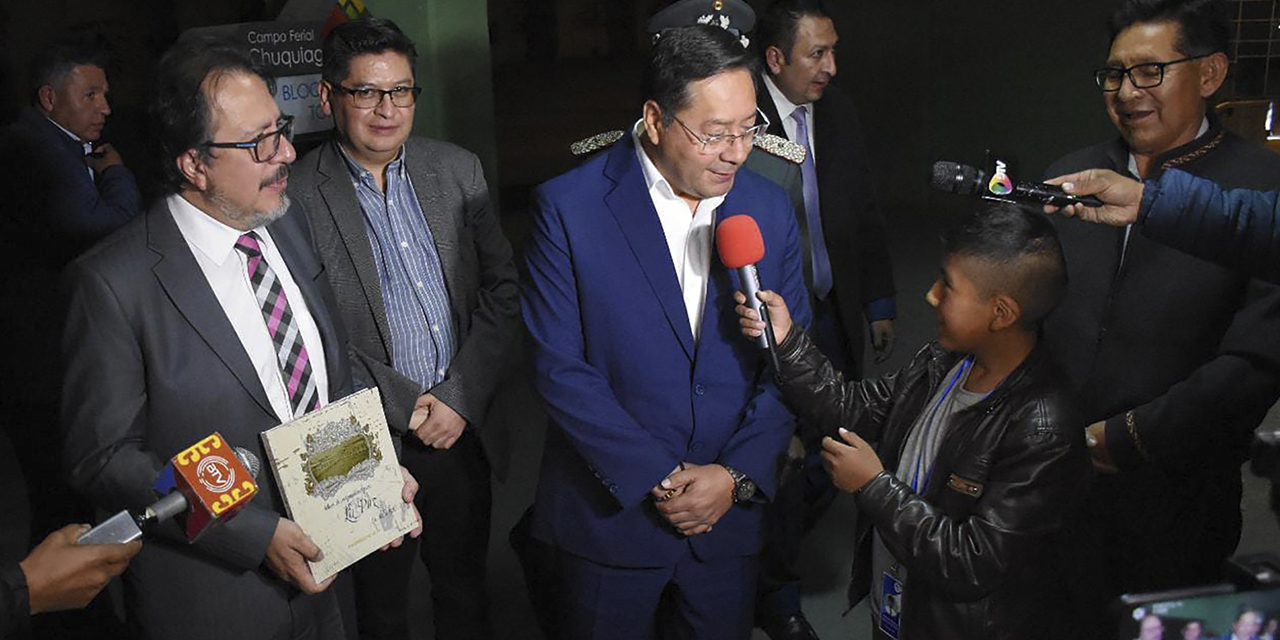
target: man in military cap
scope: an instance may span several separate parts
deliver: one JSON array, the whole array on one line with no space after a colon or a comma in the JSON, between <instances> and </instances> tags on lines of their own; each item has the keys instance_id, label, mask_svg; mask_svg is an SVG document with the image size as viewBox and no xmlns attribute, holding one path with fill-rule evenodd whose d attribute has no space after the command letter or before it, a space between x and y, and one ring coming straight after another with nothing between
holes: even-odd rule
<instances>
[{"instance_id":1,"label":"man in military cap","mask_svg":"<svg viewBox=\"0 0 1280 640\"><path fill-rule=\"evenodd\" d=\"M750 41L747 35L755 25L756 13L744 0L679 0L652 16L646 24L646 29L656 42L664 29L703 24L721 27L737 37L744 48L749 47ZM753 149L762 153L750 153L742 167L763 176L786 191L799 218L803 220L803 195L801 177L801 167L806 153L803 147L780 136L761 130L753 140ZM571 145L571 152L577 156L584 156L611 146L626 134L621 130L614 130L592 136Z\"/></svg>"}]
</instances>

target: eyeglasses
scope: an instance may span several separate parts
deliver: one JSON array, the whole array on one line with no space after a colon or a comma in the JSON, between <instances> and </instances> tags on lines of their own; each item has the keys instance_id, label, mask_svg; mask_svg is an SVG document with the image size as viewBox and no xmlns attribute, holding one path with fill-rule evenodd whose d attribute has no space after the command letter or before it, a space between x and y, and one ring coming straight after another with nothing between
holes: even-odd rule
<instances>
[{"instance_id":1,"label":"eyeglasses","mask_svg":"<svg viewBox=\"0 0 1280 640\"><path fill-rule=\"evenodd\" d=\"M200 146L208 148L224 148L247 149L251 151L255 162L260 163L268 162L276 156L281 146L280 141L282 137L292 140L293 116L283 114L277 122L277 128L273 131L264 133L251 140L242 142L217 142L209 141L205 142Z\"/></svg>"},{"instance_id":2,"label":"eyeglasses","mask_svg":"<svg viewBox=\"0 0 1280 640\"><path fill-rule=\"evenodd\" d=\"M1121 88L1124 77L1128 77L1134 88L1143 89L1159 86L1163 81L1166 67L1176 64L1195 60L1207 57L1214 54L1210 53L1164 62L1143 63L1126 68L1117 68L1111 67L1095 70L1095 79L1099 87L1105 92L1115 92Z\"/></svg>"},{"instance_id":3,"label":"eyeglasses","mask_svg":"<svg viewBox=\"0 0 1280 640\"><path fill-rule=\"evenodd\" d=\"M374 88L350 88L337 84L332 84L333 89L351 97L353 106L360 109L368 109L377 107L382 101L384 96L390 97L392 105L403 108L412 107L422 91L422 87L397 87L385 90Z\"/></svg>"},{"instance_id":4,"label":"eyeglasses","mask_svg":"<svg viewBox=\"0 0 1280 640\"><path fill-rule=\"evenodd\" d=\"M742 134L714 134L706 136L701 136L690 128L677 117L673 115L673 119L683 127L690 136L700 143L700 153L708 155L719 153L738 141L743 140L748 146L752 144L755 136L769 126L769 121L762 111L757 110L757 117L764 122L746 129Z\"/></svg>"}]
</instances>

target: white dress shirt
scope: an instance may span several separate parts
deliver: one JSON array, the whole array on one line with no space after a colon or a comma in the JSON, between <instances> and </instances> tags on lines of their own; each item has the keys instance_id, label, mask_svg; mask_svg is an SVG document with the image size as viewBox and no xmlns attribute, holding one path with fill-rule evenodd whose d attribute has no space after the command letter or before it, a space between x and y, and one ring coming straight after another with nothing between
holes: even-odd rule
<instances>
[{"instance_id":1,"label":"white dress shirt","mask_svg":"<svg viewBox=\"0 0 1280 640\"><path fill-rule=\"evenodd\" d=\"M53 124L72 140L81 145L86 156L92 153L93 149L92 143L86 142L65 128L56 121L46 116L46 119ZM95 174L92 168L86 163L91 180L95 180Z\"/></svg>"},{"instance_id":2,"label":"white dress shirt","mask_svg":"<svg viewBox=\"0 0 1280 640\"><path fill-rule=\"evenodd\" d=\"M643 123L639 120L632 130L636 151L651 199L658 214L682 293L695 344L700 336L700 327L703 314L711 259L714 212L726 198L722 196L701 200L692 215L686 202L679 197L645 152L640 139Z\"/></svg>"},{"instance_id":3,"label":"white dress shirt","mask_svg":"<svg viewBox=\"0 0 1280 640\"><path fill-rule=\"evenodd\" d=\"M292 412L276 351L248 276L247 257L234 246L243 233L216 220L177 194L167 197L167 204L173 218L251 361L273 410L282 422L290 421ZM275 273L283 288L309 357L312 375L316 382L318 398L322 406L328 403L328 380L324 349L318 329L302 294L266 228L260 227L253 230L258 235L263 258Z\"/></svg>"},{"instance_id":4,"label":"white dress shirt","mask_svg":"<svg viewBox=\"0 0 1280 640\"><path fill-rule=\"evenodd\" d=\"M804 109L806 113L806 119L808 139L805 143L816 165L817 160L815 151L814 140L815 123L813 117L813 104L796 105L789 100L778 88L770 76L766 72L763 76L765 85L773 101L782 123L787 139L797 143L797 124L791 114L797 109Z\"/></svg>"}]
</instances>

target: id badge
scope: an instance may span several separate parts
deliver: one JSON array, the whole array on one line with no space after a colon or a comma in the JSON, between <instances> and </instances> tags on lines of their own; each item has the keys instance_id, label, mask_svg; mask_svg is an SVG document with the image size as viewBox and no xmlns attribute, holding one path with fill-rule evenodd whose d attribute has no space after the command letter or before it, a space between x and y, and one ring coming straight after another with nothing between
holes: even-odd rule
<instances>
[{"instance_id":1,"label":"id badge","mask_svg":"<svg viewBox=\"0 0 1280 640\"><path fill-rule=\"evenodd\" d=\"M903 587L902 582L888 572L884 572L882 579L879 619L879 627L881 631L894 640L899 639L899 633L902 609L902 593Z\"/></svg>"}]
</instances>

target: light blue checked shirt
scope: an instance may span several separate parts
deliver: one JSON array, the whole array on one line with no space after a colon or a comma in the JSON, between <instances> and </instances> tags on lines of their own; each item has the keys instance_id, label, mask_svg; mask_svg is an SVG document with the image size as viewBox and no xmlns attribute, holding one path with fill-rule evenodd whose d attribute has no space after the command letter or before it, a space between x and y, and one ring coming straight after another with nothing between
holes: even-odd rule
<instances>
[{"instance_id":1,"label":"light blue checked shirt","mask_svg":"<svg viewBox=\"0 0 1280 640\"><path fill-rule=\"evenodd\" d=\"M375 264L377 269L392 340L392 365L394 369L422 385L424 391L440 383L445 377L448 365L456 350L456 331L438 252L404 163L403 146L399 155L386 169L386 195L379 190L373 174L355 162L343 151L363 214Z\"/></svg>"}]
</instances>

